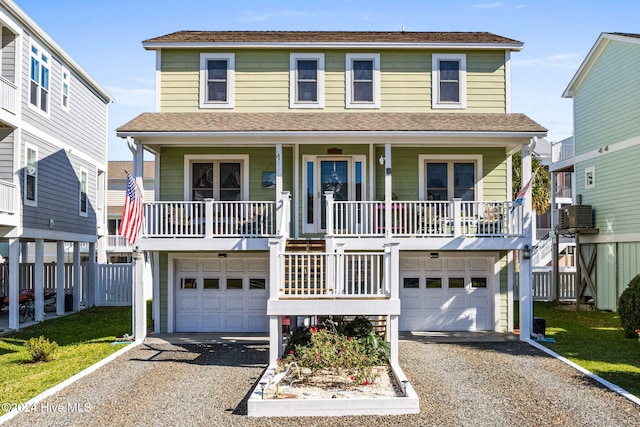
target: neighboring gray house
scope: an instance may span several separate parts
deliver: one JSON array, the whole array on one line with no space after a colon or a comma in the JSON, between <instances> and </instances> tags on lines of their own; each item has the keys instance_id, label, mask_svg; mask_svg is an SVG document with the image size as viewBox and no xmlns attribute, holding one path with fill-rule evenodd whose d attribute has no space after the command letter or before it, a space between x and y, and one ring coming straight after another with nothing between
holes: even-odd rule
<instances>
[{"instance_id":1,"label":"neighboring gray house","mask_svg":"<svg viewBox=\"0 0 640 427\"><path fill-rule=\"evenodd\" d=\"M578 205L573 214L565 215L566 227L580 235L575 254L583 260L577 264L581 292L595 299L596 308L616 311L618 298L633 277L640 272L640 241L638 212L640 207L638 163L640 159L640 53L640 34L602 33L597 40L566 89L562 96L573 100L575 154L558 161L555 170L575 170L575 194Z\"/></svg>"},{"instance_id":2,"label":"neighboring gray house","mask_svg":"<svg viewBox=\"0 0 640 427\"><path fill-rule=\"evenodd\" d=\"M67 53L12 1L0 0L1 47L0 88L0 236L9 246L9 280L0 290L9 295L9 328L18 329L18 301L19 282L17 274L19 262L34 262L34 290L36 298L36 320L42 320L44 244L55 245L58 265L64 262L64 246L73 243L73 263L80 266L80 244L89 244L89 259L94 259L99 236L106 235L105 199L107 168L107 115L111 97ZM58 269L57 312L63 312L63 269ZM80 302L79 274L73 274L74 309L78 310ZM35 249L34 259L28 259L27 242L33 242ZM91 289L84 289L83 294L91 293Z\"/></svg>"}]
</instances>

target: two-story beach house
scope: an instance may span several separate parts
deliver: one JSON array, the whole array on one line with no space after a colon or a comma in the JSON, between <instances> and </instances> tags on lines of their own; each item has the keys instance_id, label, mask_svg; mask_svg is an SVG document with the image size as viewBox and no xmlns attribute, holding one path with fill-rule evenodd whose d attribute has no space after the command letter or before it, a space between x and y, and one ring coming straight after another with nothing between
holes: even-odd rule
<instances>
[{"instance_id":1,"label":"two-story beach house","mask_svg":"<svg viewBox=\"0 0 640 427\"><path fill-rule=\"evenodd\" d=\"M578 296L587 295L595 300L595 304L599 309L616 310L619 297L634 276L640 273L640 242L638 212L640 208L640 198L634 191L640 184L637 167L640 156L640 77L637 70L640 65L640 34L618 33L601 33L597 40L563 93L564 97L573 99L574 129L574 147L568 143L567 156L558 159L555 169L559 171L573 171L575 179L575 195L578 206L574 218L579 221L582 216L591 229L586 235L580 229L582 224L571 223L572 216L566 216L568 224L562 228L571 228L577 240Z\"/></svg>"},{"instance_id":2,"label":"two-story beach house","mask_svg":"<svg viewBox=\"0 0 640 427\"><path fill-rule=\"evenodd\" d=\"M156 52L156 112L142 114L118 128L117 133L138 149L134 158L139 183L144 149L153 153L157 162L155 198L144 202L144 227L137 249L151 253L154 275L153 307L156 331L270 332L272 362L280 354L283 328L314 321L317 316L365 316L381 321L394 350L399 331L509 331L513 329L513 252L520 250L522 332L528 338L531 311L530 292L531 215L530 198L522 206L511 201L511 154L522 152L524 183L531 174L529 147L532 139L545 136L547 130L523 114L510 113L511 54L522 49L522 42L488 33L430 32L211 32L182 31L143 41L144 48Z\"/></svg>"},{"instance_id":3,"label":"two-story beach house","mask_svg":"<svg viewBox=\"0 0 640 427\"><path fill-rule=\"evenodd\" d=\"M107 169L107 115L111 96L23 11L11 0L1 0L0 6L0 234L3 242L8 243L9 275L2 288L9 298L9 329L18 329L19 279L19 264L28 262L34 263L33 276L36 321L43 319L43 271L45 243L54 247L58 266L65 263L65 243L73 243L74 272L71 287L74 297L74 310L92 289L80 290L80 244L88 244L89 257L95 260L98 237L105 234L104 199ZM63 267L56 270L57 313L64 314L65 274ZM28 243L35 246L33 259L28 259Z\"/></svg>"}]
</instances>

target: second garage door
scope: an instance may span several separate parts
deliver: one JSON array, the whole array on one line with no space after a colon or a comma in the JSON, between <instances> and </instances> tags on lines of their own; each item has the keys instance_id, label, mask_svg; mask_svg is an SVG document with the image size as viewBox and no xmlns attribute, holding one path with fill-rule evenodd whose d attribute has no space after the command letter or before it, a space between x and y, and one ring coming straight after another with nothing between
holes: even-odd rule
<instances>
[{"instance_id":1,"label":"second garage door","mask_svg":"<svg viewBox=\"0 0 640 427\"><path fill-rule=\"evenodd\" d=\"M493 319L493 285L491 272L493 268L492 258L467 256L440 257L433 259L427 256L401 256L400 296L402 304L399 325L401 331L462 331L491 330Z\"/></svg>"}]
</instances>

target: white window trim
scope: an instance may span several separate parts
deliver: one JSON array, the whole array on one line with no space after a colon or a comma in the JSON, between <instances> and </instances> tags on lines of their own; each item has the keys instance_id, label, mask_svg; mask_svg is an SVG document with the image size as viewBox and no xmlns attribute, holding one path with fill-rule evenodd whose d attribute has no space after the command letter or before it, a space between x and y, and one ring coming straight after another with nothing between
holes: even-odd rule
<instances>
[{"instance_id":1,"label":"white window trim","mask_svg":"<svg viewBox=\"0 0 640 427\"><path fill-rule=\"evenodd\" d=\"M70 82L71 82L70 74L69 70L62 66L61 71L61 75L60 98L60 102L61 108L65 111L70 111L70 106L69 108L70 103L71 93L71 86ZM68 92L67 93L67 106L64 105L64 86L66 82ZM65 74L68 75L66 79L64 78Z\"/></svg>"},{"instance_id":2,"label":"white window trim","mask_svg":"<svg viewBox=\"0 0 640 427\"><path fill-rule=\"evenodd\" d=\"M419 171L419 200L424 202L426 188L425 183L426 175L425 164L427 161L444 162L450 163L452 162L473 161L476 165L475 189L476 201L483 201L483 174L482 155L419 155L418 165Z\"/></svg>"},{"instance_id":3,"label":"white window trim","mask_svg":"<svg viewBox=\"0 0 640 427\"><path fill-rule=\"evenodd\" d=\"M200 67L199 104L200 108L214 109L219 108L227 109L235 107L235 55L232 53L200 53ZM227 60L227 102L206 102L206 84L207 80L206 67L207 60L215 60L218 59L222 59Z\"/></svg>"},{"instance_id":4,"label":"white window trim","mask_svg":"<svg viewBox=\"0 0 640 427\"><path fill-rule=\"evenodd\" d=\"M88 217L89 205L89 175L87 169L80 168L79 173L79 194L78 192L79 199L78 212L81 217ZM82 211L82 178L84 174L86 177L87 188L86 189L86 211Z\"/></svg>"},{"instance_id":5,"label":"white window trim","mask_svg":"<svg viewBox=\"0 0 640 427\"><path fill-rule=\"evenodd\" d=\"M345 108L364 109L375 109L380 108L381 104L380 97L380 54L374 53L369 53L367 54L346 54L345 75ZM352 66L353 60L373 60L373 102L352 102L352 96L353 72Z\"/></svg>"},{"instance_id":6,"label":"white window trim","mask_svg":"<svg viewBox=\"0 0 640 427\"><path fill-rule=\"evenodd\" d=\"M584 169L584 188L587 189L592 189L596 188L596 175L595 166L589 166ZM589 184L589 180L588 178L590 174L592 178L591 180L591 184Z\"/></svg>"},{"instance_id":7,"label":"white window trim","mask_svg":"<svg viewBox=\"0 0 640 427\"><path fill-rule=\"evenodd\" d=\"M28 95L27 104L29 108L50 119L51 98L52 66L53 57L37 43L35 41L31 41L29 46L28 85ZM41 95L39 90L37 98L37 105L31 104L31 58L36 57L40 64L40 68L44 67L42 57L45 56L48 60L46 67L49 71L49 84L47 100L47 107L45 112L41 108ZM35 47L39 53L37 57L33 52L31 47ZM39 68L38 72L41 79L41 71ZM42 88L42 82L40 82L38 87Z\"/></svg>"},{"instance_id":8,"label":"white window trim","mask_svg":"<svg viewBox=\"0 0 640 427\"><path fill-rule=\"evenodd\" d=\"M38 147L27 144L25 147L24 168L24 174L23 178L24 190L23 201L25 206L37 207L38 201L38 188L39 174L38 167L39 169L38 161L39 163ZM28 154L29 150L36 152L35 153L35 177L34 196L34 200L29 200L27 197L27 178Z\"/></svg>"},{"instance_id":9,"label":"white window trim","mask_svg":"<svg viewBox=\"0 0 640 427\"><path fill-rule=\"evenodd\" d=\"M466 54L432 54L432 109L467 109L467 95L466 72ZM460 62L459 79L459 102L439 102L440 90L440 73L439 64L441 60L456 60Z\"/></svg>"},{"instance_id":10,"label":"white window trim","mask_svg":"<svg viewBox=\"0 0 640 427\"><path fill-rule=\"evenodd\" d=\"M290 53L290 71L289 75L290 87L290 108L312 108L319 109L324 108L325 101L324 86L325 82L324 75L324 53ZM297 61L301 59L306 59L317 60L317 102L298 102L297 99L298 82L297 77Z\"/></svg>"},{"instance_id":11,"label":"white window trim","mask_svg":"<svg viewBox=\"0 0 640 427\"><path fill-rule=\"evenodd\" d=\"M191 174L192 173L191 166L191 162L202 162L209 161L217 163L231 161L237 161L242 163L241 170L242 175L241 200L244 201L249 200L249 155L217 154L202 154L198 155L184 155L184 170L183 174L184 178L184 185L183 189L184 193L184 200L191 200L191 183L192 179Z\"/></svg>"}]
</instances>

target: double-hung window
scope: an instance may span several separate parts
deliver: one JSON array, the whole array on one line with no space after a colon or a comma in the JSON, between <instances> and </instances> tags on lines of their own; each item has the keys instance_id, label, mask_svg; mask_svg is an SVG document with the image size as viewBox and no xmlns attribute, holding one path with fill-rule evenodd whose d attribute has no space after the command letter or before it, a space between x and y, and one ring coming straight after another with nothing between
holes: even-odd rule
<instances>
[{"instance_id":1,"label":"double-hung window","mask_svg":"<svg viewBox=\"0 0 640 427\"><path fill-rule=\"evenodd\" d=\"M79 210L80 216L88 216L88 172L83 169L80 172Z\"/></svg>"},{"instance_id":2,"label":"double-hung window","mask_svg":"<svg viewBox=\"0 0 640 427\"><path fill-rule=\"evenodd\" d=\"M46 53L36 44L32 44L30 48L30 86L29 101L31 106L45 113L49 113L49 84L50 64L51 60L50 56Z\"/></svg>"},{"instance_id":3,"label":"double-hung window","mask_svg":"<svg viewBox=\"0 0 640 427\"><path fill-rule=\"evenodd\" d=\"M231 53L201 53L200 58L200 108L234 108L234 84L235 56Z\"/></svg>"},{"instance_id":4,"label":"double-hung window","mask_svg":"<svg viewBox=\"0 0 640 427\"><path fill-rule=\"evenodd\" d=\"M439 54L432 56L432 108L437 109L462 109L466 108L466 54Z\"/></svg>"},{"instance_id":5,"label":"double-hung window","mask_svg":"<svg viewBox=\"0 0 640 427\"><path fill-rule=\"evenodd\" d=\"M290 108L324 108L324 54L318 53L290 53Z\"/></svg>"},{"instance_id":6,"label":"double-hung window","mask_svg":"<svg viewBox=\"0 0 640 427\"><path fill-rule=\"evenodd\" d=\"M24 186L25 187L24 194L24 204L30 206L37 206L38 163L38 155L37 148L27 146L25 156L26 157L25 161Z\"/></svg>"},{"instance_id":7,"label":"double-hung window","mask_svg":"<svg viewBox=\"0 0 640 427\"><path fill-rule=\"evenodd\" d=\"M380 108L380 54L346 54L346 108Z\"/></svg>"},{"instance_id":8,"label":"double-hung window","mask_svg":"<svg viewBox=\"0 0 640 427\"><path fill-rule=\"evenodd\" d=\"M64 110L69 111L69 105L70 83L70 74L68 70L63 67L62 69L61 100L61 106Z\"/></svg>"}]
</instances>

